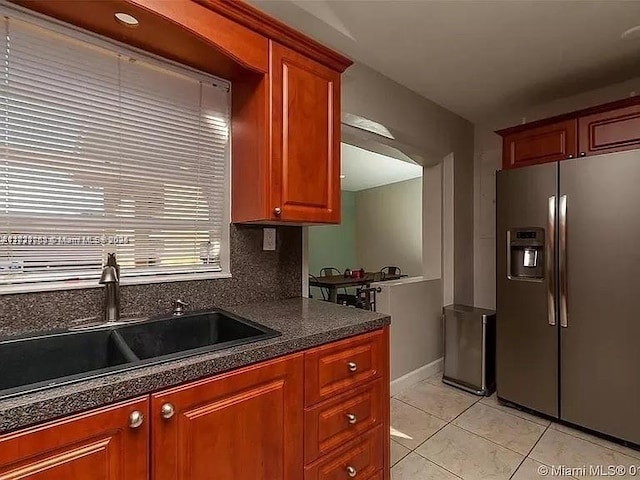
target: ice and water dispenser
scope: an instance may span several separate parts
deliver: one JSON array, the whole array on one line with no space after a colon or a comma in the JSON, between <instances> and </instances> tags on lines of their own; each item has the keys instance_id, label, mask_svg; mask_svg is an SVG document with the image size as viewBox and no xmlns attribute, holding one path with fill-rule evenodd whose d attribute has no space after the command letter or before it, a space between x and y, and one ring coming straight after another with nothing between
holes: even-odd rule
<instances>
[{"instance_id":1,"label":"ice and water dispenser","mask_svg":"<svg viewBox=\"0 0 640 480\"><path fill-rule=\"evenodd\" d=\"M507 259L508 277L512 280L539 281L543 280L544 276L545 252L545 233L543 228L514 228L507 231Z\"/></svg>"}]
</instances>

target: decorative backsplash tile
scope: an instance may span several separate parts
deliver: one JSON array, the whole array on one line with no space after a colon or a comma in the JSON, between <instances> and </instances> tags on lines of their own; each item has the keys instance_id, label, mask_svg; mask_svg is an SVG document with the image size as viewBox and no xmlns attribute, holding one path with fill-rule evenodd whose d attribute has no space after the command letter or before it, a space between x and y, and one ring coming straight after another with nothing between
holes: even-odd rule
<instances>
[{"instance_id":1,"label":"decorative backsplash tile","mask_svg":"<svg viewBox=\"0 0 640 480\"><path fill-rule=\"evenodd\" d=\"M262 251L262 227L232 225L230 231L230 245L232 278L208 280L173 282L121 287L121 317L138 317L170 312L174 300L178 298L190 304L188 309L197 310L301 296L302 227L277 227L277 251ZM27 333L67 328L81 320L101 315L104 292L102 288L91 288L74 290L6 295L0 295L0 337Z\"/></svg>"}]
</instances>

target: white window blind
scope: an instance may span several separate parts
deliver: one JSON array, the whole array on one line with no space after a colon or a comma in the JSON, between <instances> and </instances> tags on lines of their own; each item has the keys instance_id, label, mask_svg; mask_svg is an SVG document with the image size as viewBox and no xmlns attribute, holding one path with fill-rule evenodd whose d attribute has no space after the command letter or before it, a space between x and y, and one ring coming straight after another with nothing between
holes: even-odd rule
<instances>
[{"instance_id":1,"label":"white window blind","mask_svg":"<svg viewBox=\"0 0 640 480\"><path fill-rule=\"evenodd\" d=\"M0 162L0 286L20 284L71 284L83 279L97 280L107 253L116 251L124 283L136 283L134 277L160 277L223 271L228 243L229 84L225 81L143 55L68 28L4 14L5 35L0 39L2 52L0 108L2 142Z\"/></svg>"}]
</instances>

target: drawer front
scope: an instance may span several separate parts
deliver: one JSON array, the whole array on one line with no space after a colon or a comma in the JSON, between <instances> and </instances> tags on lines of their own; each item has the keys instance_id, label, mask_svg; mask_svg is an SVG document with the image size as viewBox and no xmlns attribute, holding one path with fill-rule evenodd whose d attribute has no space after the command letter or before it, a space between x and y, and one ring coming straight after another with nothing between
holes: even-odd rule
<instances>
[{"instance_id":1,"label":"drawer front","mask_svg":"<svg viewBox=\"0 0 640 480\"><path fill-rule=\"evenodd\" d=\"M379 426L342 448L312 465L305 468L305 480L350 480L354 478L366 479L383 468L383 427Z\"/></svg>"},{"instance_id":2,"label":"drawer front","mask_svg":"<svg viewBox=\"0 0 640 480\"><path fill-rule=\"evenodd\" d=\"M306 410L305 415L305 463L310 463L340 446L359 436L368 430L381 424L383 415L382 402L383 395L382 386L382 380L378 380L373 383L350 392Z\"/></svg>"},{"instance_id":3,"label":"drawer front","mask_svg":"<svg viewBox=\"0 0 640 480\"><path fill-rule=\"evenodd\" d=\"M371 476L366 479L367 480L383 480L383 473L382 471L378 471Z\"/></svg>"},{"instance_id":4,"label":"drawer front","mask_svg":"<svg viewBox=\"0 0 640 480\"><path fill-rule=\"evenodd\" d=\"M310 406L381 376L384 366L384 340L383 331L380 330L317 348L305 354L305 406Z\"/></svg>"}]
</instances>

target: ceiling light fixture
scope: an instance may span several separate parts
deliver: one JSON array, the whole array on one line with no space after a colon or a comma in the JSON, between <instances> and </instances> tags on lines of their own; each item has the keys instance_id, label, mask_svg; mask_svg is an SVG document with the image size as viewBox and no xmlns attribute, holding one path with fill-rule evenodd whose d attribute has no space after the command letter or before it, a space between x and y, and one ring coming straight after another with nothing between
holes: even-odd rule
<instances>
[{"instance_id":1,"label":"ceiling light fixture","mask_svg":"<svg viewBox=\"0 0 640 480\"><path fill-rule=\"evenodd\" d=\"M128 27L135 27L139 25L139 23L138 19L131 15L123 12L118 12L114 14L115 19L120 23Z\"/></svg>"},{"instance_id":2,"label":"ceiling light fixture","mask_svg":"<svg viewBox=\"0 0 640 480\"><path fill-rule=\"evenodd\" d=\"M640 25L638 25L628 29L621 34L620 38L626 40L635 40L640 39Z\"/></svg>"}]
</instances>

